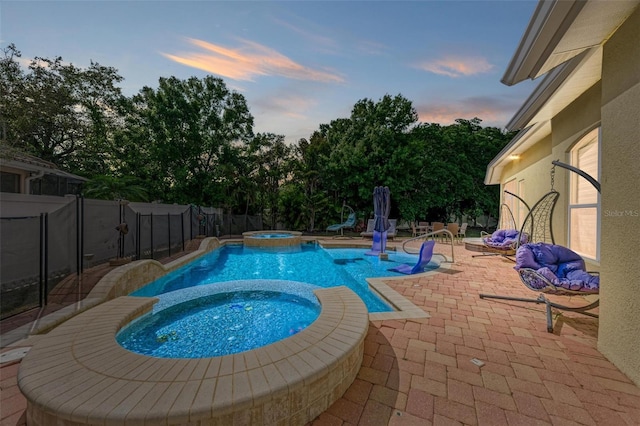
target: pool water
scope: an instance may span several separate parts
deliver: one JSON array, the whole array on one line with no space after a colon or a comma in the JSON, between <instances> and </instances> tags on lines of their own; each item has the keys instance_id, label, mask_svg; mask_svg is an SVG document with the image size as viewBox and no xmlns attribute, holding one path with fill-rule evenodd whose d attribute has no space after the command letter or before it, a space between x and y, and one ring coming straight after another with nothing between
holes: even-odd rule
<instances>
[{"instance_id":1,"label":"pool water","mask_svg":"<svg viewBox=\"0 0 640 426\"><path fill-rule=\"evenodd\" d=\"M203 287L204 297L187 289L163 295L153 313L145 315L131 323L117 334L116 339L120 345L131 351L151 356L170 358L201 358L227 355L254 349L284 339L301 331L317 319L320 312L319 302L310 290L297 290L293 287L289 293L286 287L294 284L287 282L272 282L284 291L271 291L266 289L266 282L255 284L256 289L250 289L252 282L245 282L250 285L234 288L234 282L223 287L223 292L215 293L215 285Z\"/></svg>"},{"instance_id":2,"label":"pool water","mask_svg":"<svg viewBox=\"0 0 640 426\"><path fill-rule=\"evenodd\" d=\"M416 264L418 256L390 251L388 261L382 260L375 256L368 256L364 254L369 249L343 248L324 249L315 244L304 244L299 246L271 248L262 248L239 245L226 245L159 279L131 294L135 296L153 296L189 287L221 282L251 279L278 279L302 282L326 288L336 286L345 285L359 295L370 312L389 312L393 309L368 289L366 278L379 277L402 276L402 274L387 270L402 263Z\"/></svg>"}]
</instances>

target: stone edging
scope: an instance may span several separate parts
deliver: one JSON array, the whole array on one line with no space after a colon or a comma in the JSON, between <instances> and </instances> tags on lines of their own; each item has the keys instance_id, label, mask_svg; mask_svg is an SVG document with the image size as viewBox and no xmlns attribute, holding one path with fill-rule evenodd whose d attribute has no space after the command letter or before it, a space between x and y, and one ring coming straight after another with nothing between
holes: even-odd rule
<instances>
[{"instance_id":1,"label":"stone edging","mask_svg":"<svg viewBox=\"0 0 640 426\"><path fill-rule=\"evenodd\" d=\"M133 319L151 309L157 299L124 296L102 304L69 320L41 338L23 359L18 378L19 387L27 399L27 421L29 425L140 424L257 424L285 423L295 425L303 425L317 417L345 392L357 375L363 359L364 342L369 322L366 306L355 293L343 286L315 291L323 308L318 319L303 331L289 338L255 350L227 356L198 359L167 359L150 357L130 352L118 345L114 338L117 331Z\"/></svg>"}]
</instances>

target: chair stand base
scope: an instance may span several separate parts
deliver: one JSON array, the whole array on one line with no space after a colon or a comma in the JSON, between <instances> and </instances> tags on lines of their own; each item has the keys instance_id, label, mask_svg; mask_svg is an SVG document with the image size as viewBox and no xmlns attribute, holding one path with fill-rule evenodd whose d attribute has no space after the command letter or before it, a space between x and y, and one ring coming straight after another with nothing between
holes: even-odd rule
<instances>
[{"instance_id":1,"label":"chair stand base","mask_svg":"<svg viewBox=\"0 0 640 426\"><path fill-rule=\"evenodd\" d=\"M584 306L578 307L570 307L552 302L541 293L536 299L528 298L522 298L506 296L496 295L481 294L478 296L482 299L493 299L517 301L529 303L534 303L539 304L544 303L546 306L547 326L547 330L549 333L553 333L553 317L551 308L573 312L576 312L591 317L598 318L598 315L587 311L595 308L599 306L599 300L596 301Z\"/></svg>"}]
</instances>

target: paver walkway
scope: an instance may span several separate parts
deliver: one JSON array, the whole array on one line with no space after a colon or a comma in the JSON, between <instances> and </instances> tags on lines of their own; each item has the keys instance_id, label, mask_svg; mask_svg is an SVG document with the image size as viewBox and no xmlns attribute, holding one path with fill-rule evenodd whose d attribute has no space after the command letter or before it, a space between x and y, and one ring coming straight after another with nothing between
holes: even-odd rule
<instances>
[{"instance_id":1,"label":"paver walkway","mask_svg":"<svg viewBox=\"0 0 640 426\"><path fill-rule=\"evenodd\" d=\"M537 295L525 288L512 268L514 264L502 258L474 258L460 244L455 249L456 262L448 272L420 278L408 277L401 281L387 281L389 285L429 313L431 318L414 320L372 321L366 341L364 362L357 379L343 397L313 422L314 426L339 425L640 425L640 389L596 350L598 320L571 313L564 313L556 319L554 334L547 333L544 306L514 302L478 299L479 292L531 297ZM24 408L26 404L16 385L17 363L0 367L2 395L0 426L24 424ZM446 253L447 248L438 244L435 251Z\"/></svg>"}]
</instances>

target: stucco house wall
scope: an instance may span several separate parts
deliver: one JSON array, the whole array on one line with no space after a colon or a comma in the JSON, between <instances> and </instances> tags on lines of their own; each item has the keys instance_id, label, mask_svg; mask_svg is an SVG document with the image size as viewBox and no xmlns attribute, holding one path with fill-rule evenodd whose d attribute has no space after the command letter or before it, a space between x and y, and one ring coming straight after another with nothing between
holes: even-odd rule
<instances>
[{"instance_id":1,"label":"stucco house wall","mask_svg":"<svg viewBox=\"0 0 640 426\"><path fill-rule=\"evenodd\" d=\"M601 273L602 280L598 348L608 358L636 384L640 385L640 269L638 265L638 242L640 235L640 30L640 7L624 23L604 45L602 79L602 134L603 142L601 160L602 168Z\"/></svg>"},{"instance_id":2,"label":"stucco house wall","mask_svg":"<svg viewBox=\"0 0 640 426\"><path fill-rule=\"evenodd\" d=\"M551 189L551 180L552 160L559 160L565 163L570 163L570 151L575 143L590 131L600 124L600 114L601 84L597 83L552 119L552 133L539 141L534 145L522 153L519 159L513 161L502 170L501 185L504 190L505 183L515 179L519 181L524 179L525 194L523 198L531 206ZM554 175L554 187L560 194L552 219L553 232L556 244L568 245L568 228L569 222L568 211L570 171L557 166ZM590 270L599 270L599 263L586 259Z\"/></svg>"},{"instance_id":3,"label":"stucco house wall","mask_svg":"<svg viewBox=\"0 0 640 426\"><path fill-rule=\"evenodd\" d=\"M552 119L552 139L553 143L552 154L553 159L570 164L570 152L576 143L589 132L600 125L600 112L601 86L598 82ZM555 175L555 187L561 194L554 213L553 224L557 244L569 246L569 213L568 209L570 185L570 171L557 167ZM585 259L590 270L599 270L599 261ZM593 177L598 179L598 175Z\"/></svg>"},{"instance_id":4,"label":"stucco house wall","mask_svg":"<svg viewBox=\"0 0 640 426\"><path fill-rule=\"evenodd\" d=\"M523 137L530 148L520 153L520 158L504 165L511 151L505 149L488 167L486 182L498 183L492 174L497 168L502 167L499 179L501 186L513 179L525 179L525 200L532 204L550 189L549 174L552 161L557 159L565 163L570 163L569 151L588 131L601 126L600 161L601 205L600 222L600 261L587 261L589 270L599 270L601 277L598 349L628 377L640 387L640 275L638 247L640 236L640 30L640 7L636 7L602 42L601 47L589 47L593 54L601 55L602 60L597 79L572 101L561 108L556 107L554 97L544 105L545 114L539 115L532 109L526 125L535 124L537 120L549 120L550 130L543 134ZM557 167L555 175L555 187L561 194L554 213L553 224L556 244L568 245L568 202L570 171ZM513 152L521 143L516 137L511 144ZM575 79L576 86L580 87L580 81ZM510 82L517 82L518 78L511 78Z\"/></svg>"}]
</instances>

